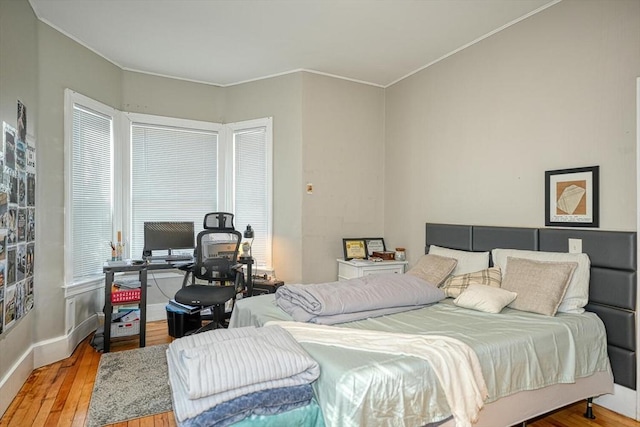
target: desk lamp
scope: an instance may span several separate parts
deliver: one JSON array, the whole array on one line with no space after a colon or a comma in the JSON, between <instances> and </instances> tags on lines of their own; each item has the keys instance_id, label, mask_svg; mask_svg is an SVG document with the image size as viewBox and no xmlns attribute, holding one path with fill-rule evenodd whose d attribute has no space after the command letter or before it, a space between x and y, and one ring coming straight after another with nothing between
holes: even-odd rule
<instances>
[{"instance_id":1,"label":"desk lamp","mask_svg":"<svg viewBox=\"0 0 640 427\"><path fill-rule=\"evenodd\" d=\"M251 242L245 241L242 245L242 253L241 258L252 258L251 247L253 242L254 236L254 231L249 223L246 228L242 236L246 239L251 239Z\"/></svg>"}]
</instances>

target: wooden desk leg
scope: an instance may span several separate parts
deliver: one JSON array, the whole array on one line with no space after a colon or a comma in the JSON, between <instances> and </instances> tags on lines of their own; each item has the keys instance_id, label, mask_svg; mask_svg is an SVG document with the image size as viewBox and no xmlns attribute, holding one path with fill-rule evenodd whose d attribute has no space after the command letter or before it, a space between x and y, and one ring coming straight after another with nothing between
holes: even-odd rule
<instances>
[{"instance_id":1,"label":"wooden desk leg","mask_svg":"<svg viewBox=\"0 0 640 427\"><path fill-rule=\"evenodd\" d=\"M139 342L140 347L145 347L146 343L146 321L147 299L147 268L145 267L140 270L139 274L141 289L140 312Z\"/></svg>"}]
</instances>

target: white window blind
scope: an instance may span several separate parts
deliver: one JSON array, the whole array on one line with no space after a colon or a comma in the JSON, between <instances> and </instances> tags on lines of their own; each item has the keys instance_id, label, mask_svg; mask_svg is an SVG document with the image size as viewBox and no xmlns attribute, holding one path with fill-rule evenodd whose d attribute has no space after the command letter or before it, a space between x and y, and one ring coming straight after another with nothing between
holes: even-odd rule
<instances>
[{"instance_id":1,"label":"white window blind","mask_svg":"<svg viewBox=\"0 0 640 427\"><path fill-rule=\"evenodd\" d=\"M74 102L73 107L71 130L71 169L70 173L71 197L70 203L71 227L72 272L70 276L75 283L91 277L102 274L102 265L110 254L109 243L112 238L113 162L113 117L98 112Z\"/></svg>"},{"instance_id":2,"label":"white window blind","mask_svg":"<svg viewBox=\"0 0 640 427\"><path fill-rule=\"evenodd\" d=\"M271 242L270 238L271 196L271 150L268 137L269 133L267 126L258 126L260 127L234 129L233 135L234 170L233 183L234 207L236 228L242 232L249 223L254 230L255 237L252 246L252 254L257 266L271 266Z\"/></svg>"},{"instance_id":3,"label":"white window blind","mask_svg":"<svg viewBox=\"0 0 640 427\"><path fill-rule=\"evenodd\" d=\"M133 122L131 126L131 248L130 257L141 258L144 243L143 224L147 221L193 221L196 233L202 229L202 223L205 213L217 211L218 175L218 134L214 131L192 129Z\"/></svg>"}]
</instances>

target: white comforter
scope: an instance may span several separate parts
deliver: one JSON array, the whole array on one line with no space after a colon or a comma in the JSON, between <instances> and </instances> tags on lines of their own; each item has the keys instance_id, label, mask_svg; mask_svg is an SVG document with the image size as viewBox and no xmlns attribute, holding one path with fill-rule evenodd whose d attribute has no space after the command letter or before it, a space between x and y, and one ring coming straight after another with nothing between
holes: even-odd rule
<instances>
[{"instance_id":1,"label":"white comforter","mask_svg":"<svg viewBox=\"0 0 640 427\"><path fill-rule=\"evenodd\" d=\"M470 347L456 339L444 336L428 336L342 328L328 326L304 324L295 322L270 321L267 325L278 325L288 331L299 342L315 343L374 352L407 355L427 360L431 365L445 394L457 427L469 427L475 422L488 394L487 389L476 354Z\"/></svg>"}]
</instances>

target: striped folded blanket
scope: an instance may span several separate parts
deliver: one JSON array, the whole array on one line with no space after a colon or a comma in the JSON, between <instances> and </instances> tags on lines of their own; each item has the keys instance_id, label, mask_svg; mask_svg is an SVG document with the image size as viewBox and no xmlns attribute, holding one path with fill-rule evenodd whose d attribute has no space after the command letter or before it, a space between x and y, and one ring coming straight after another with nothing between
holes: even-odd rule
<instances>
[{"instance_id":1,"label":"striped folded blanket","mask_svg":"<svg viewBox=\"0 0 640 427\"><path fill-rule=\"evenodd\" d=\"M216 330L181 338L171 343L167 351L169 375L176 416L179 421L194 417L212 407L240 396L263 390L313 383L319 375L319 366L288 332L277 326L259 328L251 327Z\"/></svg>"}]
</instances>

